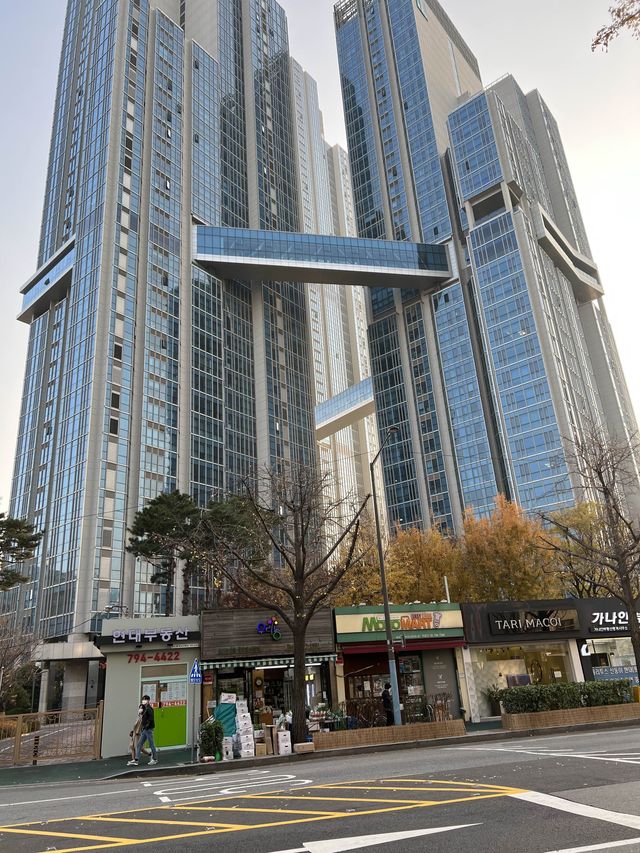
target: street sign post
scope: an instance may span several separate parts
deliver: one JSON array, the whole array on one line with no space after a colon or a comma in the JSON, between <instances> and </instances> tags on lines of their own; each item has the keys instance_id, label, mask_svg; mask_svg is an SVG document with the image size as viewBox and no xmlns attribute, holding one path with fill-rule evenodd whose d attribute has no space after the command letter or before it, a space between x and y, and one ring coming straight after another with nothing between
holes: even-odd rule
<instances>
[{"instance_id":1,"label":"street sign post","mask_svg":"<svg viewBox=\"0 0 640 853\"><path fill-rule=\"evenodd\" d=\"M203 680L202 671L199 660L196 658L193 663L190 673L189 677L190 683L195 684L201 684Z\"/></svg>"},{"instance_id":2,"label":"street sign post","mask_svg":"<svg viewBox=\"0 0 640 853\"><path fill-rule=\"evenodd\" d=\"M191 763L194 764L194 754L196 746L196 740L197 736L196 729L196 708L197 686L201 684L203 680L202 669L199 660L195 658L189 676L190 684L194 685L192 692L192 734Z\"/></svg>"}]
</instances>

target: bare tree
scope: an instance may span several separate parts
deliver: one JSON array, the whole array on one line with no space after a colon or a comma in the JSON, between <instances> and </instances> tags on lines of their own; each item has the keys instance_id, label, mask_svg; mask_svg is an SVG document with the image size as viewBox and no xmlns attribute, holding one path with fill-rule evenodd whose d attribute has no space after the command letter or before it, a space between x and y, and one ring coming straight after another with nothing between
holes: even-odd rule
<instances>
[{"instance_id":1,"label":"bare tree","mask_svg":"<svg viewBox=\"0 0 640 853\"><path fill-rule=\"evenodd\" d=\"M628 30L634 38L640 38L640 0L617 0L609 9L611 19L609 23L599 29L592 43L592 51L600 47L607 50L610 42L624 30Z\"/></svg>"},{"instance_id":2,"label":"bare tree","mask_svg":"<svg viewBox=\"0 0 640 853\"><path fill-rule=\"evenodd\" d=\"M359 563L358 543L362 517L369 495L356 505L346 500L331 500L328 477L318 474L313 467L289 463L282 473L267 469L256 478L243 480L241 496L233 499L237 510L235 523L219 522L221 508L213 505L203 514L192 536L191 547L201 564L209 563L243 596L257 605L274 611L291 630L294 644L294 671L292 705L293 742L304 742L306 735L305 706L305 640L310 621L319 608L325 605L345 574Z\"/></svg>"},{"instance_id":3,"label":"bare tree","mask_svg":"<svg viewBox=\"0 0 640 853\"><path fill-rule=\"evenodd\" d=\"M611 439L601 428L591 426L584 438L573 442L573 465L575 472L580 474L586 491L593 499L589 509L590 520L588 524L579 523L566 512L542 514L551 534L545 537L545 544L559 555L559 571L575 585L576 581L586 584L590 590L617 598L625 604L628 610L630 634L637 665L640 672L640 625L637 612L640 601L640 526L637 515L629 508L629 498L637 497L640 486L637 469L637 462L640 446L637 435L629 442Z\"/></svg>"},{"instance_id":4,"label":"bare tree","mask_svg":"<svg viewBox=\"0 0 640 853\"><path fill-rule=\"evenodd\" d=\"M36 645L36 641L33 635L19 632L14 629L12 621L5 617L0 620L0 710L5 710L7 705L11 706L11 698L18 685L19 677L25 667L29 665Z\"/></svg>"}]
</instances>

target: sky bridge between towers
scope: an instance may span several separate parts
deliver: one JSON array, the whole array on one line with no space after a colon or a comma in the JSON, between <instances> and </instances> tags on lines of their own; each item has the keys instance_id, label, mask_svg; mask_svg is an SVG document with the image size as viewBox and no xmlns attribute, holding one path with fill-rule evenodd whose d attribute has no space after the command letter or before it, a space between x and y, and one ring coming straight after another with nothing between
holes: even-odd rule
<instances>
[{"instance_id":1,"label":"sky bridge between towers","mask_svg":"<svg viewBox=\"0 0 640 853\"><path fill-rule=\"evenodd\" d=\"M205 226L196 225L193 230L193 261L222 278L246 280L274 280L369 286L373 287L430 289L448 280L451 276L445 246L324 235Z\"/></svg>"}]
</instances>

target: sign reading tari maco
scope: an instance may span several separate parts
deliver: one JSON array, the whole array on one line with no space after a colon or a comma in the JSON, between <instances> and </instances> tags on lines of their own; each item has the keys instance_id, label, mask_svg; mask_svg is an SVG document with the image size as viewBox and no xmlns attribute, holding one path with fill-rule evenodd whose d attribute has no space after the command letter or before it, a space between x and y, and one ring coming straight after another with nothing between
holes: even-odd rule
<instances>
[{"instance_id":1,"label":"sign reading tari maco","mask_svg":"<svg viewBox=\"0 0 640 853\"><path fill-rule=\"evenodd\" d=\"M204 611L201 617L202 636L201 649L202 659L207 661L258 658L271 655L277 656L293 654L293 639L291 631L284 620L275 618L273 613L245 609L230 610ZM330 609L318 611L309 622L306 635L305 650L308 655L334 653L334 643Z\"/></svg>"},{"instance_id":2,"label":"sign reading tari maco","mask_svg":"<svg viewBox=\"0 0 640 853\"><path fill-rule=\"evenodd\" d=\"M570 608L568 609L522 610L513 611L491 612L488 615L490 631L492 635L513 635L567 632L575 632L578 628L578 614L576 609Z\"/></svg>"},{"instance_id":3,"label":"sign reading tari maco","mask_svg":"<svg viewBox=\"0 0 640 853\"><path fill-rule=\"evenodd\" d=\"M391 628L395 638L422 639L452 637L463 637L462 615L458 605L443 602L439 604L395 606L390 606ZM337 639L339 643L366 642L384 640L386 635L383 609L379 607L348 607L335 609L335 619Z\"/></svg>"}]
</instances>

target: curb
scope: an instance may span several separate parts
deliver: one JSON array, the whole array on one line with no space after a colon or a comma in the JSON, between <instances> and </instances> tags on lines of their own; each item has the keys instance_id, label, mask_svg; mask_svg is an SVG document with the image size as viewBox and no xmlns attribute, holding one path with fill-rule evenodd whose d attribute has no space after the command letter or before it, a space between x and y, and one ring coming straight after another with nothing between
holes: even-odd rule
<instances>
[{"instance_id":1,"label":"curb","mask_svg":"<svg viewBox=\"0 0 640 853\"><path fill-rule=\"evenodd\" d=\"M196 774L201 775L279 764L287 764L401 750L446 747L467 744L494 742L552 735L625 728L640 726L640 720L624 720L530 729L515 732L499 730L494 733L468 734L464 736L434 739L406 741L390 744L381 744L326 750L312 753L294 754L283 756L266 756L257 758L237 759L233 761L213 763L199 763L157 767L150 769L135 769L127 770L105 777L101 781L118 779L153 778Z\"/></svg>"}]
</instances>

